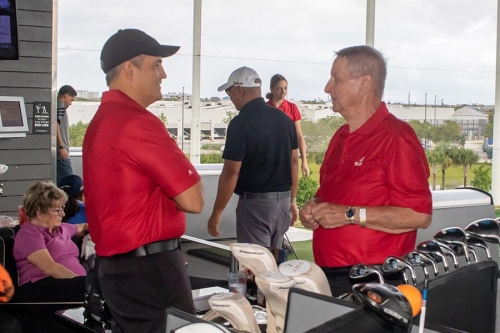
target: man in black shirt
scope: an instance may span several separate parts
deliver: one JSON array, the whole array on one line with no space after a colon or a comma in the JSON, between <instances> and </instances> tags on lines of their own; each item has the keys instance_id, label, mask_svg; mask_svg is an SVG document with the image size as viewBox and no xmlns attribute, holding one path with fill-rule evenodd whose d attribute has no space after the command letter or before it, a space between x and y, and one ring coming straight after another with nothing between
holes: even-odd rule
<instances>
[{"instance_id":1,"label":"man in black shirt","mask_svg":"<svg viewBox=\"0 0 500 333\"><path fill-rule=\"evenodd\" d=\"M228 126L226 143L223 155L225 162L220 176L217 195L212 214L208 222L208 231L212 236L219 237L219 227L222 213L233 193L240 195L236 211L237 241L241 243L252 243L269 247L282 248L284 234L297 218L298 212L295 200L298 186L298 143L296 131L293 123L287 115L278 109L268 105L261 96L261 80L253 68L241 67L230 75L227 83L218 88L219 92L225 90L240 113L232 119Z\"/></svg>"}]
</instances>

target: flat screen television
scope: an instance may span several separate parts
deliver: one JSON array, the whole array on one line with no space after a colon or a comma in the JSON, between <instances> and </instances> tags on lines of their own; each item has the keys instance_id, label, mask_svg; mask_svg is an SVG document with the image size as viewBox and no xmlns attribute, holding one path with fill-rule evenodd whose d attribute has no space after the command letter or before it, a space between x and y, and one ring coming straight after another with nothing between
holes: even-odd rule
<instances>
[{"instance_id":1,"label":"flat screen television","mask_svg":"<svg viewBox=\"0 0 500 333\"><path fill-rule=\"evenodd\" d=\"M18 32L17 17L17 13L16 0L0 0L0 60L19 60Z\"/></svg>"},{"instance_id":2,"label":"flat screen television","mask_svg":"<svg viewBox=\"0 0 500 333\"><path fill-rule=\"evenodd\" d=\"M23 97L5 96L0 96L0 133L28 132L29 130L28 122L25 105Z\"/></svg>"}]
</instances>

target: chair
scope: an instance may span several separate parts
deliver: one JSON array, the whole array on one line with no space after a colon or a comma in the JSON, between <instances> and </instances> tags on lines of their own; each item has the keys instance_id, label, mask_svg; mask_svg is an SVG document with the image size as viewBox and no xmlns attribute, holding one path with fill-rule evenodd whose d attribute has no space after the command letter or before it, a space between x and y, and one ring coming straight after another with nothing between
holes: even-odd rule
<instances>
[{"instance_id":1,"label":"chair","mask_svg":"<svg viewBox=\"0 0 500 333\"><path fill-rule=\"evenodd\" d=\"M54 313L57 309L66 308L66 309L83 306L83 302L49 302L25 303L17 301L15 295L8 303L0 303L0 311L5 311L15 316L21 324L25 332L35 331L40 332L45 329L49 332L73 332L57 318ZM20 228L19 225L15 227L4 227L0 228L0 262L9 273L13 282L14 288L18 288L19 279L15 260L13 254L13 249L16 235ZM55 315L47 317L45 313L51 313Z\"/></svg>"}]
</instances>

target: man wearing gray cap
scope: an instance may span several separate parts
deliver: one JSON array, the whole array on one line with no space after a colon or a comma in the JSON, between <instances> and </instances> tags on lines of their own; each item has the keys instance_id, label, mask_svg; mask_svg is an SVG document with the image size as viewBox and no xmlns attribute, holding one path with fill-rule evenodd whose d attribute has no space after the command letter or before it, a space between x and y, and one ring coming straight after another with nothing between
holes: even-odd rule
<instances>
[{"instance_id":1,"label":"man wearing gray cap","mask_svg":"<svg viewBox=\"0 0 500 333\"><path fill-rule=\"evenodd\" d=\"M233 193L239 195L236 217L237 241L241 243L251 243L274 248L282 248L284 234L297 218L298 212L295 200L298 186L298 141L294 125L288 116L278 109L268 105L262 97L261 88L262 82L255 70L247 67L241 67L233 72L226 83L219 87L218 91L226 91L239 113L228 125L227 138L223 154L224 164L219 181L217 195L212 214L208 222L208 231L212 236L219 237L219 226L222 213Z\"/></svg>"},{"instance_id":2,"label":"man wearing gray cap","mask_svg":"<svg viewBox=\"0 0 500 333\"><path fill-rule=\"evenodd\" d=\"M199 175L170 136L161 120L145 108L162 97L160 82L167 77L162 65L162 58L175 54L180 47L159 44L156 40L140 30L124 29L111 36L103 47L101 55L101 66L105 74L109 90L103 94L101 104L86 133L83 146L83 163L87 218L91 235L99 260L98 275L103 294L115 322L112 326L112 332L163 332L165 308L172 307L191 313L195 311L191 293L191 286L179 246L181 237L186 229L185 212L200 213L203 207L202 189Z\"/></svg>"}]
</instances>

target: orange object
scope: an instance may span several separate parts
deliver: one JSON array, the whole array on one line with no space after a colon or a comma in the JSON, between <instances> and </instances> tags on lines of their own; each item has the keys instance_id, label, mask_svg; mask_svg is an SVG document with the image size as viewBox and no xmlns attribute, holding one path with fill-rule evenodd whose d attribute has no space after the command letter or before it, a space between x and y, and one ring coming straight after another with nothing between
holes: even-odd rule
<instances>
[{"instance_id":1,"label":"orange object","mask_svg":"<svg viewBox=\"0 0 500 333\"><path fill-rule=\"evenodd\" d=\"M18 215L19 225L22 226L27 219L26 213L24 207L25 206L19 205L18 208Z\"/></svg>"},{"instance_id":2,"label":"orange object","mask_svg":"<svg viewBox=\"0 0 500 333\"><path fill-rule=\"evenodd\" d=\"M14 294L14 287L10 276L3 266L0 265L0 302L7 302L11 299Z\"/></svg>"},{"instance_id":3,"label":"orange object","mask_svg":"<svg viewBox=\"0 0 500 333\"><path fill-rule=\"evenodd\" d=\"M413 317L417 316L420 312L422 303L422 295L420 291L415 286L407 284L404 284L397 286L401 293L406 297L410 304L411 305Z\"/></svg>"}]
</instances>

